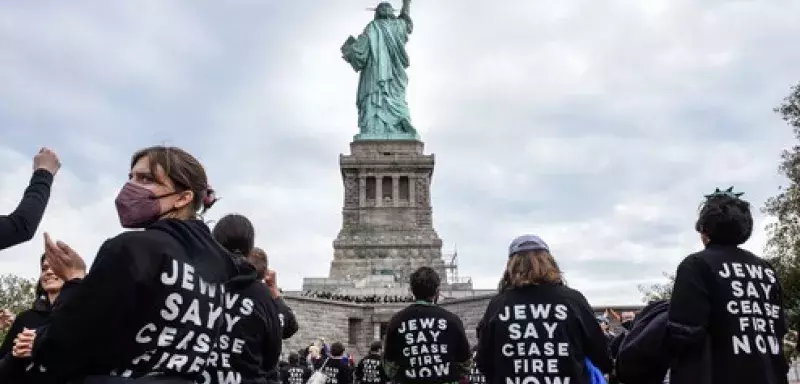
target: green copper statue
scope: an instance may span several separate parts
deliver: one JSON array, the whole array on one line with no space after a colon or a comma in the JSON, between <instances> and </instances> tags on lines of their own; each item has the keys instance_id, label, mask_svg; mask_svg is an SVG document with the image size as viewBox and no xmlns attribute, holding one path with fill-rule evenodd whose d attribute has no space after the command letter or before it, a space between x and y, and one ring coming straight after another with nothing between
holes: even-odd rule
<instances>
[{"instance_id":1,"label":"green copper statue","mask_svg":"<svg viewBox=\"0 0 800 384\"><path fill-rule=\"evenodd\" d=\"M406 69L409 65L409 58L404 47L413 28L413 24L409 14L410 0L404 0L398 17L390 3L382 2L374 9L375 13L374 19L366 27L363 33L357 38L350 36L341 48L343 57L360 75L356 101L359 114L358 123L361 132L355 136L353 140L417 140L418 135L411 123L410 114L406 99L406 89L408 81Z\"/></svg>"}]
</instances>

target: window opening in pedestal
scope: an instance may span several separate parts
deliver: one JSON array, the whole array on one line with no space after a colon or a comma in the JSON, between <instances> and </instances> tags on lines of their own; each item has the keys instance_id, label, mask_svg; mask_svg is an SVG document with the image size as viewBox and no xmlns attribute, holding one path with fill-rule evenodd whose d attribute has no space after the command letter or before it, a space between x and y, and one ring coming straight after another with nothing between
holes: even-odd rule
<instances>
[{"instance_id":1,"label":"window opening in pedestal","mask_svg":"<svg viewBox=\"0 0 800 384\"><path fill-rule=\"evenodd\" d=\"M376 196L376 178L374 177L367 177L366 180L366 199L371 200L375 200Z\"/></svg>"},{"instance_id":2,"label":"window opening in pedestal","mask_svg":"<svg viewBox=\"0 0 800 384\"><path fill-rule=\"evenodd\" d=\"M409 177L405 176L401 176L399 179L399 199L403 201L407 201L409 200L410 192L410 188Z\"/></svg>"},{"instance_id":3,"label":"window opening in pedestal","mask_svg":"<svg viewBox=\"0 0 800 384\"><path fill-rule=\"evenodd\" d=\"M384 200L388 198L388 199L392 199L393 190L392 179L392 178L388 176L384 176L382 179L382 197Z\"/></svg>"}]
</instances>

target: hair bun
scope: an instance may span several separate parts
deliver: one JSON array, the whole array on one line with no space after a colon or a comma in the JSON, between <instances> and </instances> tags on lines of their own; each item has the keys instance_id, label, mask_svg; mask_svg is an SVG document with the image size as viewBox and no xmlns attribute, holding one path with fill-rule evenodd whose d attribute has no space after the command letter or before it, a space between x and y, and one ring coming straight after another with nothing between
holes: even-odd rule
<instances>
[{"instance_id":1,"label":"hair bun","mask_svg":"<svg viewBox=\"0 0 800 384\"><path fill-rule=\"evenodd\" d=\"M203 200L203 206L204 210L208 210L209 209L219 200L216 195L214 189L213 189L209 187L206 192L206 194Z\"/></svg>"}]
</instances>

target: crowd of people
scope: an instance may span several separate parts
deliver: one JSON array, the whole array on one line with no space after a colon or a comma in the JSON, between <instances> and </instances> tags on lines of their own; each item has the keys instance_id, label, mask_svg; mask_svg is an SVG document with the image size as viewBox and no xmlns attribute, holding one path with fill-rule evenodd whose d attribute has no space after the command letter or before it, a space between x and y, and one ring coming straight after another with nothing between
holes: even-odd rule
<instances>
[{"instance_id":1,"label":"crowd of people","mask_svg":"<svg viewBox=\"0 0 800 384\"><path fill-rule=\"evenodd\" d=\"M413 296L409 295L380 295L376 294L366 295L359 295L341 294L333 292L323 291L307 291L302 293L302 296L316 298L338 301L342 301L356 303L404 303L413 302L414 300Z\"/></svg>"},{"instance_id":2,"label":"crowd of people","mask_svg":"<svg viewBox=\"0 0 800 384\"><path fill-rule=\"evenodd\" d=\"M704 196L694 229L700 236L701 250L684 258L678 267L671 299L648 303L640 312L617 315L622 331L612 332L607 316L596 316L584 295L568 285L548 243L534 234L514 238L502 262L507 265L497 290L476 328L477 342L471 345L461 319L437 304L440 298L441 277L430 267L421 267L409 277L411 297L357 297L314 293L315 297L360 302L411 302L389 320L384 340L371 342L368 354L357 360L340 341L329 345L322 339L280 361L283 340L293 336L300 326L283 298L265 250L255 246L255 227L245 215L228 213L210 229L201 217L217 201L202 165L194 156L177 147L155 146L138 151L132 156L127 179L114 203L124 232L102 243L89 269L78 251L45 232L36 295L31 308L14 316L0 311L0 325L10 326L0 349L0 383L171 383L404 384L582 384L597 383L648 384L668 381L674 384L787 384L788 361L782 344L788 330L781 282L770 263L739 247L752 236L753 220L749 204L731 188ZM31 240L46 210L54 178L61 167L57 155L44 148L34 158L33 175L17 209L0 219L0 250Z\"/></svg>"}]
</instances>

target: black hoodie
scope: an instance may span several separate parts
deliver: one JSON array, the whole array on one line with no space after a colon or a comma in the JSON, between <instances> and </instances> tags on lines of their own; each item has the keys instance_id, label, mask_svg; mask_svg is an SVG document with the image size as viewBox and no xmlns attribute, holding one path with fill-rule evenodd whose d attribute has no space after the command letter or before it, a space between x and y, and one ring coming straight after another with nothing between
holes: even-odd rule
<instances>
[{"instance_id":1,"label":"black hoodie","mask_svg":"<svg viewBox=\"0 0 800 384\"><path fill-rule=\"evenodd\" d=\"M781 284L769 263L747 251L734 246L709 244L704 250L686 257L678 267L668 314L668 344L673 356L671 375L671 384L700 383L704 380L698 376L699 370L679 369L690 366L700 358L697 354L707 342L710 349L710 363L706 368L712 384L720 383L731 384L778 384L787 382L788 365L782 345L787 329Z\"/></svg>"},{"instance_id":2,"label":"black hoodie","mask_svg":"<svg viewBox=\"0 0 800 384\"><path fill-rule=\"evenodd\" d=\"M476 362L490 384L499 384L527 382L527 378L535 378L538 382L582 384L590 384L590 377L585 363L586 357L604 373L610 373L612 366L608 353L606 339L589 304L581 293L562 285L533 285L507 290L494 297L488 306L482 322L485 328L481 330Z\"/></svg>"},{"instance_id":3,"label":"black hoodie","mask_svg":"<svg viewBox=\"0 0 800 384\"><path fill-rule=\"evenodd\" d=\"M13 384L36 383L41 384L56 383L53 377L41 367L31 362L30 359L21 359L13 357L11 353L15 337L22 332L24 328L35 329L45 324L50 315L51 310L51 306L46 296L39 295L32 308L21 313L17 317L8 332L0 347L0 383L7 384ZM44 293L39 291L40 287L37 286L37 292Z\"/></svg>"},{"instance_id":4,"label":"black hoodie","mask_svg":"<svg viewBox=\"0 0 800 384\"><path fill-rule=\"evenodd\" d=\"M56 302L48 324L38 329L33 351L33 359L61 378L78 380L93 375L111 377L117 376L135 378L155 373L162 376L199 380L206 362L211 358L212 348L222 326L231 322L223 315L224 283L235 274L235 268L228 252L218 245L203 222L196 220L163 219L142 231L125 232L107 241L101 246L89 272L84 279L66 282Z\"/></svg>"},{"instance_id":5,"label":"black hoodie","mask_svg":"<svg viewBox=\"0 0 800 384\"><path fill-rule=\"evenodd\" d=\"M228 320L222 330L212 358L208 362L202 383L206 384L215 383L263 384L268 382L268 373L277 367L282 347L281 329L279 317L279 309L276 301L272 298L266 285L258 279L255 268L244 258L236 257L237 275L228 283L223 315Z\"/></svg>"}]
</instances>

